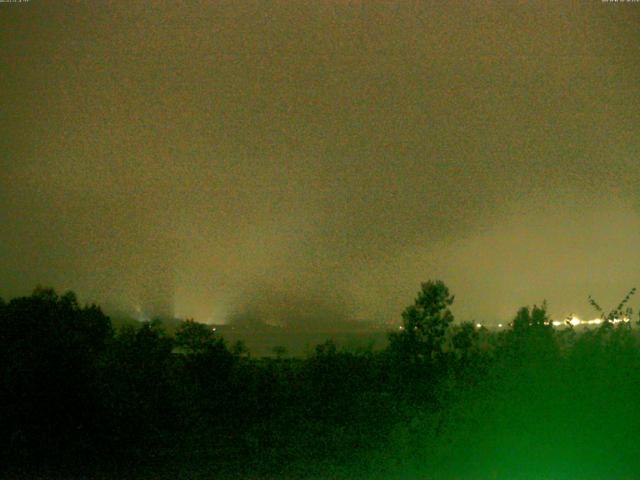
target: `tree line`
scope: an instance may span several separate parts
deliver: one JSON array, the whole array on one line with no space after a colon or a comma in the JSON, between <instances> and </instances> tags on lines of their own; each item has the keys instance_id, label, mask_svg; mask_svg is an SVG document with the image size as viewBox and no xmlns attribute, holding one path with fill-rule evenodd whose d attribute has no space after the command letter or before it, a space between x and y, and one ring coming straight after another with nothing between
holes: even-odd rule
<instances>
[{"instance_id":1,"label":"tree line","mask_svg":"<svg viewBox=\"0 0 640 480\"><path fill-rule=\"evenodd\" d=\"M81 306L72 291L59 295L51 288L37 288L32 295L0 303L0 463L10 471L51 472L160 472L173 477L183 471L204 472L220 476L250 474L319 478L537 478L544 476L598 478L615 472L615 478L632 478L640 465L635 442L640 432L640 339L630 323L613 323L615 315L602 313L603 321L598 327L578 332L571 325L555 330L544 305L521 308L505 331L489 331L469 323L456 323L450 308L455 299L443 281L423 282L414 303L402 311L402 328L390 334L386 349L352 351L339 348L331 340L319 345L307 357L288 357L282 352L273 358L254 358L245 349L230 346L207 325L184 320L173 335L166 335L159 320L116 328L97 305Z\"/></svg>"}]
</instances>

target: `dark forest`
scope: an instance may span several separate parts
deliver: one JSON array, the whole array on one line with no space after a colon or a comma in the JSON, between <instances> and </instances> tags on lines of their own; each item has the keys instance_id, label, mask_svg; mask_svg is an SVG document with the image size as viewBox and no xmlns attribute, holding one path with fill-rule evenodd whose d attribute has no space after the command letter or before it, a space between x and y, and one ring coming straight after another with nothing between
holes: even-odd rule
<instances>
[{"instance_id":1,"label":"dark forest","mask_svg":"<svg viewBox=\"0 0 640 480\"><path fill-rule=\"evenodd\" d=\"M537 478L636 478L640 463L635 439L640 423L640 344L635 321L613 322L632 311L623 310L634 290L609 314L592 299L603 320L596 329L553 328L545 305L520 308L508 329L498 332L454 321L450 308L455 299L442 281L423 282L415 301L402 312L402 328L390 334L386 349L351 351L338 348L332 340L319 345L307 357L290 357L281 349L272 357L254 357L241 344L229 345L210 326L185 319L171 336L165 333L160 320L115 328L97 305L81 306L72 291L59 296L53 289L38 287L32 295L0 303L0 455L10 477L75 478L277 478L463 478L468 479Z\"/></svg>"}]
</instances>

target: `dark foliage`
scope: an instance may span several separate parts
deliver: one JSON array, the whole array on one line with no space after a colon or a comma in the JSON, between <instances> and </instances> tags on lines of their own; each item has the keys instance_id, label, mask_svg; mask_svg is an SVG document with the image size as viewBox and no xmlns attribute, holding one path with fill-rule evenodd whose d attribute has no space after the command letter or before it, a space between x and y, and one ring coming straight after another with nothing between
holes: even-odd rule
<instances>
[{"instance_id":1,"label":"dark foliage","mask_svg":"<svg viewBox=\"0 0 640 480\"><path fill-rule=\"evenodd\" d=\"M113 331L109 318L95 305L81 307L72 292L59 296L52 289L37 288L31 296L0 302L0 463L15 471L91 470L162 471L169 477L188 471L219 475L241 474L305 477L311 464L319 478L385 478L393 475L436 478L538 478L551 475L596 478L612 471L615 477L633 476L640 463L630 440L640 431L640 351L637 332L627 323L603 322L599 328L578 332L571 328L553 329L544 305L520 308L508 330L493 333L469 323L453 324L453 297L442 282L425 282L414 304L403 312L403 329L391 335L388 348L381 351L347 351L328 340L306 358L289 358L281 347L269 358L252 358L241 345L231 348L210 327L187 319L169 337L158 320ZM615 311L620 313L628 298Z\"/></svg>"}]
</instances>

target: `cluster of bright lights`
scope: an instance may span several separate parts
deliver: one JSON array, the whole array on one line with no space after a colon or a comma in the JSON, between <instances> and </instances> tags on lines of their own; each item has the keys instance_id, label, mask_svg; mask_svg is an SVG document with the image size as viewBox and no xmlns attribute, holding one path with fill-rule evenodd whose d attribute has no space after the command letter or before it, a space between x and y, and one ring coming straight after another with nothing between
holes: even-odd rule
<instances>
[{"instance_id":1,"label":"cluster of bright lights","mask_svg":"<svg viewBox=\"0 0 640 480\"><path fill-rule=\"evenodd\" d=\"M596 318L589 320L583 320L572 314L566 321L556 321L558 320L544 322L544 325L551 325L554 327L560 327L564 325L569 324L574 327L580 326L601 325L602 323L609 322L613 324L625 323L629 323L631 321L629 317L613 318L615 319L607 320L600 318ZM504 324L500 323L496 326L500 329L504 328ZM479 328L483 325L477 324L477 328Z\"/></svg>"},{"instance_id":2,"label":"cluster of bright lights","mask_svg":"<svg viewBox=\"0 0 640 480\"><path fill-rule=\"evenodd\" d=\"M544 325L551 325L554 327L560 327L566 324L569 324L574 327L581 326L595 325L599 325L606 321L601 318L597 318L589 320L583 320L572 314L566 321L550 321L544 322ZM615 318L608 321L613 324L627 323L631 322L629 317L623 317L621 318ZM481 323L476 323L475 327L479 329L484 327ZM498 329L504 328L504 324L502 323L497 324ZM400 326L399 330L404 330L404 326Z\"/></svg>"},{"instance_id":3,"label":"cluster of bright lights","mask_svg":"<svg viewBox=\"0 0 640 480\"><path fill-rule=\"evenodd\" d=\"M567 319L568 323L573 326L590 325L599 325L606 321L601 318L597 318L589 320L582 320L574 315ZM615 318L607 321L614 324L622 323L626 323L630 322L630 317L623 317L621 318ZM552 325L557 326L562 325L562 323L554 321Z\"/></svg>"}]
</instances>

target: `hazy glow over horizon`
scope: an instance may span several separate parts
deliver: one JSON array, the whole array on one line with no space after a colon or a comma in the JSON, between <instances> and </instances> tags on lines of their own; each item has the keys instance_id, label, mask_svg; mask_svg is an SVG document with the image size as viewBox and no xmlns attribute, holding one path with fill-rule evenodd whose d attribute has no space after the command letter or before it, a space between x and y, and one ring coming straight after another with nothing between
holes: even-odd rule
<instances>
[{"instance_id":1,"label":"hazy glow over horizon","mask_svg":"<svg viewBox=\"0 0 640 480\"><path fill-rule=\"evenodd\" d=\"M517 5L398 3L353 5L341 2L165 4L158 8L129 2L58 6L31 2L1 8L2 63L11 66L1 79L0 188L0 297L27 293L38 283L77 291L81 298L128 310L138 304L142 309L217 323L248 317L313 326L354 319L397 320L424 280L442 278L456 296L453 309L458 319L488 323L509 322L520 306L548 301L552 318L565 318L571 311L590 316L587 295L592 294L605 306L614 305L640 278L640 123L640 52L637 47L638 7L605 3Z\"/></svg>"}]
</instances>

